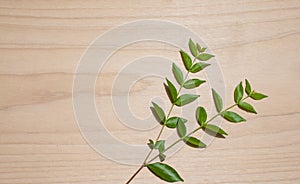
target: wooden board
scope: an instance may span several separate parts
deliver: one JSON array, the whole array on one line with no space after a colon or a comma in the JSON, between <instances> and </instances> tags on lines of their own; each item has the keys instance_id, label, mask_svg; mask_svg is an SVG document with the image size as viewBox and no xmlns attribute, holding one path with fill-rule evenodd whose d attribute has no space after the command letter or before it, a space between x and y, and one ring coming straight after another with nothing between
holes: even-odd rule
<instances>
[{"instance_id":1,"label":"wooden board","mask_svg":"<svg viewBox=\"0 0 300 184\"><path fill-rule=\"evenodd\" d=\"M63 1L59 0L49 1L4 1L0 2L0 98L0 184L35 183L108 183L124 183L137 168L136 166L122 165L107 159L96 152L88 145L80 133L73 111L72 98L72 88L74 73L80 58L88 46L95 38L114 27L132 21L146 19L169 20L185 26L196 33L209 47L214 54L222 69L227 91L227 106L232 99L232 91L237 83L247 77L255 87L268 94L269 98L255 105L259 115L242 114L248 119L247 123L240 125L222 124L230 135L224 140L217 139L204 151L199 152L186 147L168 160L180 173L188 184L211 183L272 183L281 184L300 183L300 111L299 80L300 63L299 59L300 41L300 0L277 1L273 0L187 1L164 0L146 1ZM133 135L134 131L120 125L117 118L113 116L109 99L111 83L118 70L129 61L147 54L161 55L179 62L178 49L173 47L155 43L141 43L132 45L122 50L111 58L111 67L107 66L102 74L103 80L96 84L96 100L98 108L104 104L109 104L104 110L107 114L104 118L112 123L107 125L108 130L124 142L141 144L154 137L159 127L146 133L137 132ZM133 92L131 97L132 109L137 115L142 117L150 115L148 104L150 99L155 95L164 97L162 80L155 78L149 78L140 81L132 88ZM163 183L146 170L143 170L132 183Z\"/></svg>"}]
</instances>

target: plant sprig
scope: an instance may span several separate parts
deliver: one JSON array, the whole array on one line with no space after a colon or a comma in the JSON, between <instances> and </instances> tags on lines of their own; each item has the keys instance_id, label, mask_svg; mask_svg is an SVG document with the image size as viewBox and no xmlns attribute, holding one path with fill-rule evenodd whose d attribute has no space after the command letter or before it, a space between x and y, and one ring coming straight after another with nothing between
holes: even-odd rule
<instances>
[{"instance_id":1,"label":"plant sprig","mask_svg":"<svg viewBox=\"0 0 300 184\"><path fill-rule=\"evenodd\" d=\"M216 90L212 89L212 96L217 113L209 119L207 118L207 114L204 107L200 106L195 110L195 116L198 127L188 133L186 127L187 120L182 117L175 116L171 116L174 106L181 107L191 103L198 99L201 96L197 94L180 94L182 89L182 88L189 89L197 88L207 81L196 78L188 79L189 74L193 73L194 74L201 71L211 64L204 62L215 56L205 52L207 48L202 48L199 43L194 43L190 38L188 45L189 45L189 49L194 59L192 60L189 54L182 50L180 50L180 55L184 66L186 70L186 75L174 62L172 65L172 71L175 79L179 86L178 90L170 80L166 78L165 89L171 103L171 106L167 114L165 112L159 105L154 102L152 104L151 110L156 119L162 126L155 141L149 139L148 145L150 150L142 164L126 183L129 184L141 170L145 167L159 178L167 182L173 182L184 181L177 171L169 165L163 163L166 158L165 152L170 149L178 143L182 141L187 145L194 148L205 148L207 145L198 138L193 136L194 133L201 130L210 135L221 138L225 138L228 134L220 127L210 123L211 121L220 116L231 123L239 123L244 122L247 120L237 113L229 110L237 106L240 109L246 112L257 114L255 108L249 103L245 101L249 98L256 100L262 100L268 96L253 90L248 80L245 78L245 88L241 82L237 85L234 91L234 104L226 108L223 107L223 100L217 92ZM165 148L165 140L159 140L165 127L177 130L179 138L169 146ZM150 159L149 158L154 150L158 151L157 155ZM151 163L159 157L160 162Z\"/></svg>"}]
</instances>

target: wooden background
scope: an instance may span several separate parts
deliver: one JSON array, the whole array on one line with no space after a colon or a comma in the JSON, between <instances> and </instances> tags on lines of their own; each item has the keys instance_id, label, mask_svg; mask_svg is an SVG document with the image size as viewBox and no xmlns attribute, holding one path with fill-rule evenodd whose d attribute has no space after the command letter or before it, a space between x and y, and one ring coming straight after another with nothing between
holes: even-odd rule
<instances>
[{"instance_id":1,"label":"wooden background","mask_svg":"<svg viewBox=\"0 0 300 184\"><path fill-rule=\"evenodd\" d=\"M49 1L0 1L0 6L0 143L0 184L27 183L104 183L123 183L136 170L135 166L121 165L99 155L85 142L78 129L72 107L72 84L75 70L81 56L91 41L104 32L126 22L148 18L173 21L183 25L198 34L214 53L222 68L227 90L228 106L232 98L232 91L238 82L247 77L257 89L268 94L269 98L254 105L260 115L243 114L249 121L241 125L222 125L230 134L225 140L217 140L204 151L200 152L185 148L168 160L181 174L189 184L210 183L287 183L300 183L300 116L299 77L300 65L299 61L300 37L300 0L277 0L184 1L163 0L147 1L63 1L59 0ZM178 49L159 44L144 44L130 46L114 56L110 63L120 62L120 67L135 58L148 54L159 54L178 61ZM139 116L149 115L149 107L142 104L155 95L165 95L162 91L153 90L162 88L161 79L150 78L140 81L134 86L131 98L134 105L133 110ZM117 118L106 116L113 123L108 125L109 130L125 142L134 143L143 143L158 131L158 127L149 133L141 133L131 137L131 130L119 125ZM109 104L107 97L110 93L110 82L117 74L118 67L106 68L102 74L104 79L96 84L97 104ZM151 175L147 170L143 170L133 183L163 183ZM145 97L146 101L140 100L141 95ZM112 113L109 106L106 113Z\"/></svg>"}]
</instances>

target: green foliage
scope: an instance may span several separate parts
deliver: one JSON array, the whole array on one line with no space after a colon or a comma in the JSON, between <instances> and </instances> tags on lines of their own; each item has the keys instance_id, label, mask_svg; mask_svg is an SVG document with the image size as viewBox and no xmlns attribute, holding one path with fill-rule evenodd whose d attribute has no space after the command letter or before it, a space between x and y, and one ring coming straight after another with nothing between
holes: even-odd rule
<instances>
[{"instance_id":1,"label":"green foliage","mask_svg":"<svg viewBox=\"0 0 300 184\"><path fill-rule=\"evenodd\" d=\"M184 81L183 73L182 72L180 68L174 63L173 63L172 67L172 71L175 78L179 85L182 85Z\"/></svg>"},{"instance_id":2,"label":"green foliage","mask_svg":"<svg viewBox=\"0 0 300 184\"><path fill-rule=\"evenodd\" d=\"M240 82L236 87L234 93L234 101L237 103L239 103L243 97L244 93L244 88L243 90L242 82Z\"/></svg>"},{"instance_id":3,"label":"green foliage","mask_svg":"<svg viewBox=\"0 0 300 184\"><path fill-rule=\"evenodd\" d=\"M251 93L252 89L250 84L248 80L246 79L245 78L246 88L245 86L245 91L247 94L248 95Z\"/></svg>"},{"instance_id":4,"label":"green foliage","mask_svg":"<svg viewBox=\"0 0 300 184\"><path fill-rule=\"evenodd\" d=\"M180 107L190 103L194 101L199 97L200 97L200 95L188 94L184 94L180 96L179 96L175 103L175 105Z\"/></svg>"},{"instance_id":5,"label":"green foliage","mask_svg":"<svg viewBox=\"0 0 300 184\"><path fill-rule=\"evenodd\" d=\"M163 153L159 153L159 158L162 163L166 158L166 155Z\"/></svg>"},{"instance_id":6,"label":"green foliage","mask_svg":"<svg viewBox=\"0 0 300 184\"><path fill-rule=\"evenodd\" d=\"M230 122L237 123L246 121L245 119L238 114L234 112L230 111L225 111L221 113L221 116Z\"/></svg>"},{"instance_id":7,"label":"green foliage","mask_svg":"<svg viewBox=\"0 0 300 184\"><path fill-rule=\"evenodd\" d=\"M171 102L172 103L174 103L177 99L178 94L177 90L173 84L174 83L170 82L166 77L167 84L166 91L168 95Z\"/></svg>"},{"instance_id":8,"label":"green foliage","mask_svg":"<svg viewBox=\"0 0 300 184\"><path fill-rule=\"evenodd\" d=\"M200 52L205 52L207 48L201 48Z\"/></svg>"},{"instance_id":9,"label":"green foliage","mask_svg":"<svg viewBox=\"0 0 300 184\"><path fill-rule=\"evenodd\" d=\"M207 145L198 139L194 137L190 136L189 136L184 138L184 142L188 145L195 148L205 148L206 146Z\"/></svg>"},{"instance_id":10,"label":"green foliage","mask_svg":"<svg viewBox=\"0 0 300 184\"><path fill-rule=\"evenodd\" d=\"M195 112L196 120L198 127L190 132L187 132L186 124L188 120L178 116L170 116L174 106L181 107L197 100L201 96L197 94L180 94L182 88L191 89L198 87L206 81L193 77L192 79L188 79L188 74L194 74L201 71L210 65L210 64L201 61L207 61L215 56L206 52L206 47L201 47L199 43L195 43L190 38L188 44L191 55L195 58L192 60L189 54L182 50L180 52L181 58L187 72L185 78L182 71L174 62L172 65L172 71L175 79L180 86L177 90L171 81L167 79L164 85L168 96L172 104L170 109L167 114L164 111L158 104L152 102L153 106L151 109L156 119L162 126L155 142L149 138L148 144L150 151L139 170L134 174L127 184L130 182L143 167L147 167L155 176L167 182L174 182L183 181L183 180L174 168L166 164L162 163L166 158L165 152L178 143L182 141L187 145L194 148L205 148L206 144L196 137L192 135L200 130L201 130L210 135L217 137L225 138L228 134L220 127L210 123L214 119L219 116L232 123L239 123L247 120L237 113L229 110L236 107L243 111L255 114L257 113L253 106L249 103L245 99L262 100L268 96L252 89L249 81L245 78L245 89L241 81L235 88L233 93L234 99L234 104L226 108L223 107L223 100L217 92L216 90L212 89L212 96L217 113L209 119L205 107L198 106ZM165 127L176 129L179 139L166 148L165 140L161 140L160 138ZM148 159L153 150L159 153L149 161ZM159 158L161 162L150 163ZM196 60L200 60L200 62L195 62Z\"/></svg>"},{"instance_id":11,"label":"green foliage","mask_svg":"<svg viewBox=\"0 0 300 184\"><path fill-rule=\"evenodd\" d=\"M206 61L212 58L213 57L215 56L210 54L204 53L199 55L198 54L197 59L198 59L202 61Z\"/></svg>"},{"instance_id":12,"label":"green foliage","mask_svg":"<svg viewBox=\"0 0 300 184\"><path fill-rule=\"evenodd\" d=\"M253 106L246 102L239 102L238 105L239 108L247 112L248 112L252 113L257 114L257 113L254 108Z\"/></svg>"},{"instance_id":13,"label":"green foliage","mask_svg":"<svg viewBox=\"0 0 300 184\"><path fill-rule=\"evenodd\" d=\"M202 52L203 49L201 48L200 44L197 43L196 45L198 52ZM205 50L204 49L204 51L205 51Z\"/></svg>"},{"instance_id":14,"label":"green foliage","mask_svg":"<svg viewBox=\"0 0 300 184\"><path fill-rule=\"evenodd\" d=\"M203 129L209 133L215 134L220 136L227 135L228 135L224 130L217 126L212 124L208 124L206 125L205 125Z\"/></svg>"},{"instance_id":15,"label":"green foliage","mask_svg":"<svg viewBox=\"0 0 300 184\"><path fill-rule=\"evenodd\" d=\"M268 97L267 95L257 92L253 90L252 89L250 83L247 79L245 79L246 87L245 86L245 91L249 96L251 98L255 100L261 100Z\"/></svg>"},{"instance_id":16,"label":"green foliage","mask_svg":"<svg viewBox=\"0 0 300 184\"><path fill-rule=\"evenodd\" d=\"M205 125L207 119L207 115L206 110L202 107L198 107L196 110L196 119L198 123L200 126L204 126L204 123Z\"/></svg>"},{"instance_id":17,"label":"green foliage","mask_svg":"<svg viewBox=\"0 0 300 184\"><path fill-rule=\"evenodd\" d=\"M253 91L250 95L251 98L255 100L259 100L269 97L267 95Z\"/></svg>"},{"instance_id":18,"label":"green foliage","mask_svg":"<svg viewBox=\"0 0 300 184\"><path fill-rule=\"evenodd\" d=\"M163 163L155 162L157 163L149 164L148 163L147 168L156 176L165 181L169 182L173 182L184 181L180 176L175 169L168 165Z\"/></svg>"},{"instance_id":19,"label":"green foliage","mask_svg":"<svg viewBox=\"0 0 300 184\"><path fill-rule=\"evenodd\" d=\"M191 68L192 66L192 61L189 55L185 52L181 50L180 52L181 56L181 58L186 69L188 72Z\"/></svg>"},{"instance_id":20,"label":"green foliage","mask_svg":"<svg viewBox=\"0 0 300 184\"><path fill-rule=\"evenodd\" d=\"M176 128L179 121L183 122L181 123L185 123L188 121L186 119L179 117L172 117L168 119L166 123L166 126L170 128Z\"/></svg>"},{"instance_id":21,"label":"green foliage","mask_svg":"<svg viewBox=\"0 0 300 184\"><path fill-rule=\"evenodd\" d=\"M223 104L222 99L217 92L213 89L212 90L212 94L215 105L217 112L221 112L223 108Z\"/></svg>"},{"instance_id":22,"label":"green foliage","mask_svg":"<svg viewBox=\"0 0 300 184\"><path fill-rule=\"evenodd\" d=\"M188 43L190 51L194 57L197 57L198 53L197 47L196 46L194 42L190 39L189 38L189 43Z\"/></svg>"},{"instance_id":23,"label":"green foliage","mask_svg":"<svg viewBox=\"0 0 300 184\"><path fill-rule=\"evenodd\" d=\"M192 73L196 73L200 71L209 66L210 66L210 64L202 62L198 62L194 64L193 65L190 71Z\"/></svg>"},{"instance_id":24,"label":"green foliage","mask_svg":"<svg viewBox=\"0 0 300 184\"><path fill-rule=\"evenodd\" d=\"M191 80L187 80L183 85L184 88L188 89L192 89L198 87L202 84L206 82L205 80L195 79L189 79Z\"/></svg>"},{"instance_id":25,"label":"green foliage","mask_svg":"<svg viewBox=\"0 0 300 184\"><path fill-rule=\"evenodd\" d=\"M152 102L153 108L151 108L152 111L156 119L160 124L164 124L164 123L166 119L166 117L164 112L162 108L158 105L156 103Z\"/></svg>"},{"instance_id":26,"label":"green foliage","mask_svg":"<svg viewBox=\"0 0 300 184\"><path fill-rule=\"evenodd\" d=\"M149 138L149 142L147 144L151 150L152 149L154 148L154 141L150 139Z\"/></svg>"},{"instance_id":27,"label":"green foliage","mask_svg":"<svg viewBox=\"0 0 300 184\"><path fill-rule=\"evenodd\" d=\"M165 140L160 140L156 142L153 148L159 150L159 152L163 152L165 149Z\"/></svg>"},{"instance_id":28,"label":"green foliage","mask_svg":"<svg viewBox=\"0 0 300 184\"><path fill-rule=\"evenodd\" d=\"M181 138L185 136L186 134L186 127L184 122L178 121L177 128L177 132L179 137Z\"/></svg>"}]
</instances>

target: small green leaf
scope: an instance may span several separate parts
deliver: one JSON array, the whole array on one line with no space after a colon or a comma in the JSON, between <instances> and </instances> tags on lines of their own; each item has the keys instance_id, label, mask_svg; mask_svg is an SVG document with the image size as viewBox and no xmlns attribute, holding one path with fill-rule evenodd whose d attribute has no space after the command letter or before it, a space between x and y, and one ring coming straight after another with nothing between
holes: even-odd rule
<instances>
[{"instance_id":1,"label":"small green leaf","mask_svg":"<svg viewBox=\"0 0 300 184\"><path fill-rule=\"evenodd\" d=\"M202 126L204 125L207 119L207 115L206 111L203 107L199 106L196 110L196 118L199 125Z\"/></svg>"},{"instance_id":2,"label":"small green leaf","mask_svg":"<svg viewBox=\"0 0 300 184\"><path fill-rule=\"evenodd\" d=\"M184 123L185 122L179 121L178 120L177 128L177 132L179 137L181 138L185 136L186 134L186 127Z\"/></svg>"},{"instance_id":3,"label":"small green leaf","mask_svg":"<svg viewBox=\"0 0 300 184\"><path fill-rule=\"evenodd\" d=\"M166 158L166 155L162 153L159 153L159 158L162 163Z\"/></svg>"},{"instance_id":4,"label":"small green leaf","mask_svg":"<svg viewBox=\"0 0 300 184\"><path fill-rule=\"evenodd\" d=\"M192 147L197 148L205 148L206 146L207 145L203 143L203 142L196 138L191 136L192 137L186 137L184 140L186 144Z\"/></svg>"},{"instance_id":5,"label":"small green leaf","mask_svg":"<svg viewBox=\"0 0 300 184\"><path fill-rule=\"evenodd\" d=\"M201 84L207 82L204 80L195 79L191 79L187 81L183 84L183 86L184 88L189 89L195 88L201 85Z\"/></svg>"},{"instance_id":6,"label":"small green leaf","mask_svg":"<svg viewBox=\"0 0 300 184\"><path fill-rule=\"evenodd\" d=\"M149 139L149 143L146 144L148 145L150 149L153 149L154 148L154 144L153 140Z\"/></svg>"},{"instance_id":7,"label":"small green leaf","mask_svg":"<svg viewBox=\"0 0 300 184\"><path fill-rule=\"evenodd\" d=\"M212 58L213 57L215 56L207 53L204 53L199 55L198 54L197 59L198 59L202 61L206 61Z\"/></svg>"},{"instance_id":8,"label":"small green leaf","mask_svg":"<svg viewBox=\"0 0 300 184\"><path fill-rule=\"evenodd\" d=\"M182 72L180 68L174 63L172 65L172 70L175 78L178 83L178 84L182 85L184 81L183 73Z\"/></svg>"},{"instance_id":9,"label":"small green leaf","mask_svg":"<svg viewBox=\"0 0 300 184\"><path fill-rule=\"evenodd\" d=\"M159 155L160 161L164 161L166 157L167 156L163 154L165 150L165 140L160 140L156 142L153 148L158 150L159 151Z\"/></svg>"},{"instance_id":10,"label":"small green leaf","mask_svg":"<svg viewBox=\"0 0 300 184\"><path fill-rule=\"evenodd\" d=\"M166 117L164 112L162 108L158 105L156 103L152 102L153 106L153 108L151 108L152 112L154 115L156 119L160 124L164 124L165 120Z\"/></svg>"},{"instance_id":11,"label":"small green leaf","mask_svg":"<svg viewBox=\"0 0 300 184\"><path fill-rule=\"evenodd\" d=\"M190 39L189 38L189 43L188 43L190 51L194 57L197 57L198 53L195 43Z\"/></svg>"},{"instance_id":12,"label":"small green leaf","mask_svg":"<svg viewBox=\"0 0 300 184\"><path fill-rule=\"evenodd\" d=\"M251 98L255 100L260 100L268 97L268 96L261 93L260 93L253 91L250 95Z\"/></svg>"},{"instance_id":13,"label":"small green leaf","mask_svg":"<svg viewBox=\"0 0 300 184\"><path fill-rule=\"evenodd\" d=\"M195 73L196 73L202 70L208 66L210 65L210 64L202 62L197 62L199 63L195 63L192 67L190 71L190 72Z\"/></svg>"},{"instance_id":14,"label":"small green leaf","mask_svg":"<svg viewBox=\"0 0 300 184\"><path fill-rule=\"evenodd\" d=\"M165 140L160 140L156 142L153 148L156 149L158 149L160 153L164 152L165 148Z\"/></svg>"},{"instance_id":15,"label":"small green leaf","mask_svg":"<svg viewBox=\"0 0 300 184\"><path fill-rule=\"evenodd\" d=\"M251 92L252 91L251 86L248 80L246 78L245 80L246 85L245 88L245 92L249 95Z\"/></svg>"},{"instance_id":16,"label":"small green leaf","mask_svg":"<svg viewBox=\"0 0 300 184\"><path fill-rule=\"evenodd\" d=\"M197 43L196 45L198 52L201 52L202 49L200 45Z\"/></svg>"},{"instance_id":17,"label":"small green leaf","mask_svg":"<svg viewBox=\"0 0 300 184\"><path fill-rule=\"evenodd\" d=\"M175 105L178 106L183 106L192 102L196 100L200 95L188 94L184 94L182 95L176 100Z\"/></svg>"},{"instance_id":18,"label":"small green leaf","mask_svg":"<svg viewBox=\"0 0 300 184\"><path fill-rule=\"evenodd\" d=\"M166 78L167 83L169 91L170 99L173 104L177 99L178 94L176 89L174 85L171 83L173 82L171 82ZM168 94L168 91L167 92Z\"/></svg>"},{"instance_id":19,"label":"small green leaf","mask_svg":"<svg viewBox=\"0 0 300 184\"><path fill-rule=\"evenodd\" d=\"M214 102L216 107L217 112L221 112L223 108L223 104L222 99L217 92L213 89L212 88L212 93Z\"/></svg>"},{"instance_id":20,"label":"small green leaf","mask_svg":"<svg viewBox=\"0 0 300 184\"><path fill-rule=\"evenodd\" d=\"M200 51L201 52L205 52L207 48L203 47Z\"/></svg>"},{"instance_id":21,"label":"small green leaf","mask_svg":"<svg viewBox=\"0 0 300 184\"><path fill-rule=\"evenodd\" d=\"M244 93L244 88L243 90L242 82L240 82L236 87L234 93L234 101L237 103L239 103L243 97Z\"/></svg>"},{"instance_id":22,"label":"small green leaf","mask_svg":"<svg viewBox=\"0 0 300 184\"><path fill-rule=\"evenodd\" d=\"M222 117L231 122L238 123L238 122L242 122L246 121L245 119L236 113L231 111L226 111L221 114L222 116Z\"/></svg>"},{"instance_id":23,"label":"small green leaf","mask_svg":"<svg viewBox=\"0 0 300 184\"><path fill-rule=\"evenodd\" d=\"M191 68L192 66L192 61L189 55L183 51L181 50L180 52L182 60L187 71L188 69L188 72Z\"/></svg>"},{"instance_id":24,"label":"small green leaf","mask_svg":"<svg viewBox=\"0 0 300 184\"><path fill-rule=\"evenodd\" d=\"M212 124L207 124L204 129L206 131L211 132L215 134L224 135L228 135L224 130L217 126Z\"/></svg>"},{"instance_id":25,"label":"small green leaf","mask_svg":"<svg viewBox=\"0 0 300 184\"><path fill-rule=\"evenodd\" d=\"M253 106L246 102L239 102L238 107L243 110L247 112L248 112L252 113L257 114L257 113L254 108Z\"/></svg>"},{"instance_id":26,"label":"small green leaf","mask_svg":"<svg viewBox=\"0 0 300 184\"><path fill-rule=\"evenodd\" d=\"M170 128L176 128L178 123L178 121L183 121L181 122L185 123L188 121L186 119L178 117L172 117L168 119L166 123L166 126Z\"/></svg>"},{"instance_id":27,"label":"small green leaf","mask_svg":"<svg viewBox=\"0 0 300 184\"><path fill-rule=\"evenodd\" d=\"M165 181L169 182L173 182L184 181L180 176L175 169L168 165L163 163L155 162L157 163L148 164L147 167L154 175Z\"/></svg>"}]
</instances>

